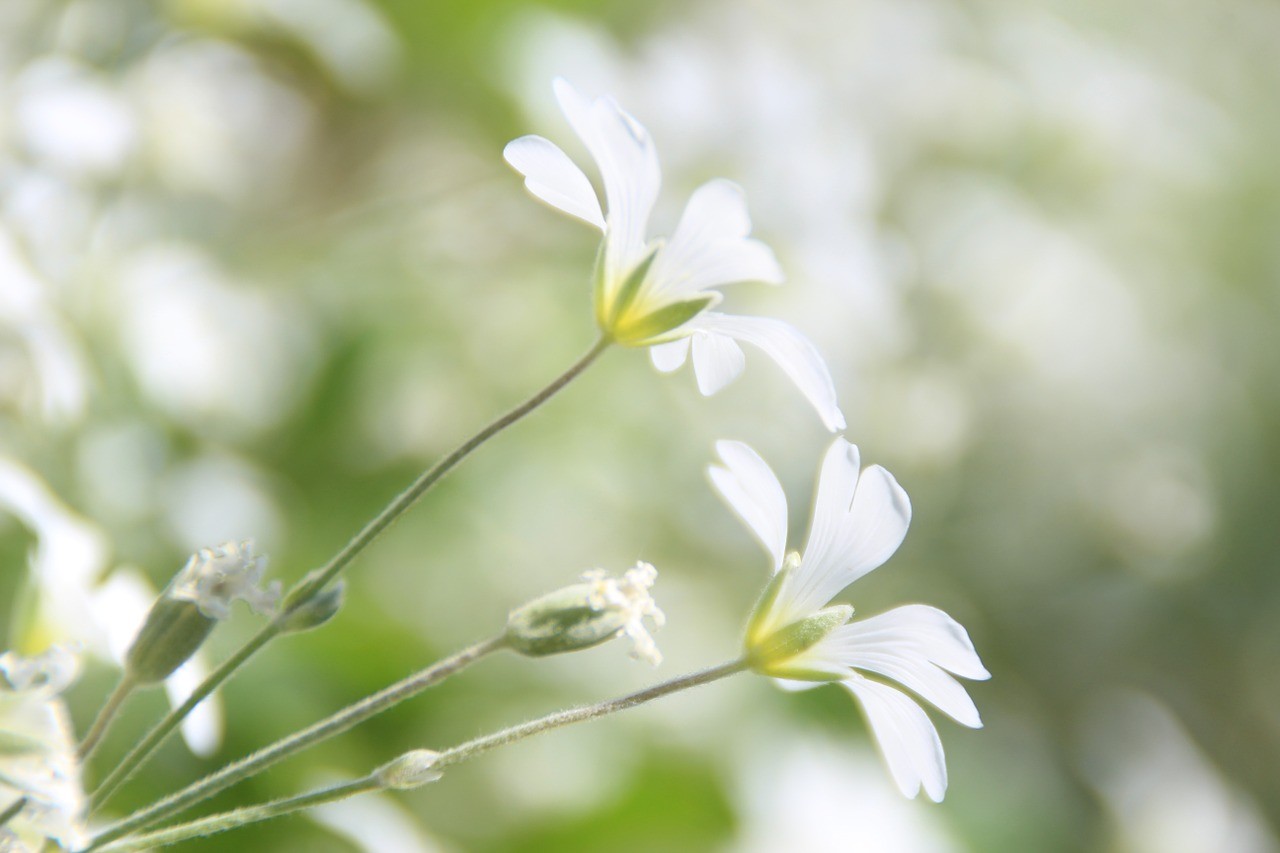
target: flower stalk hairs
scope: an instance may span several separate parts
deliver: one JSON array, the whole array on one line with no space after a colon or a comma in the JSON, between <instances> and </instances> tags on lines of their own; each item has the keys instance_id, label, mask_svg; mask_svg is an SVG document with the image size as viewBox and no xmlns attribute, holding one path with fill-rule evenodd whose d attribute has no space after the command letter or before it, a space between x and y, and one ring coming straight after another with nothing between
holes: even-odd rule
<instances>
[{"instance_id":1,"label":"flower stalk hairs","mask_svg":"<svg viewBox=\"0 0 1280 853\"><path fill-rule=\"evenodd\" d=\"M603 183L606 205L604 209L589 179L557 145L538 135L523 136L506 145L504 158L525 177L526 188L539 199L599 229L604 234L596 266L594 296L596 321L606 339L628 347L649 347L654 365L665 373L680 368L691 350L699 391L709 396L732 382L743 370L745 359L739 341L756 346L777 362L817 410L825 426L834 432L846 427L829 373L816 348L793 327L777 319L728 315L708 310L722 301L718 286L749 281L781 284L784 276L772 250L750 236L751 224L742 189L723 178L710 181L695 190L669 240L647 238L648 220L662 181L655 147L647 130L611 98L586 99L563 79L556 79L553 90L564 115L597 164Z\"/></svg>"},{"instance_id":2,"label":"flower stalk hairs","mask_svg":"<svg viewBox=\"0 0 1280 853\"><path fill-rule=\"evenodd\" d=\"M846 587L884 563L901 544L912 516L909 498L889 472L877 465L861 471L858 448L840 437L831 446L822 463L810 530L803 553L786 552L787 503L781 486L766 462L742 442L720 441L716 447L723 464L708 469L714 486L769 552L774 574L751 619L746 634L746 658L753 671L779 679L786 688L802 689L833 681L848 690L861 706L896 784L905 796L913 797L922 789L934 802L943 799L947 782L943 749L934 725L915 699L881 679L896 682L970 728L982 727L977 708L953 675L976 680L989 678L964 628L941 610L923 605L908 605L852 623L853 607L828 604Z\"/></svg>"}]
</instances>

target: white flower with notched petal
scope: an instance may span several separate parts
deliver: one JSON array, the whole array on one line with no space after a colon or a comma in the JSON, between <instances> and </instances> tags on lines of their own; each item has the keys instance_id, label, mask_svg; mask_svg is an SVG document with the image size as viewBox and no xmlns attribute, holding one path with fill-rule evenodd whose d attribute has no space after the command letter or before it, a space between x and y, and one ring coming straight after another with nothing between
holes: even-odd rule
<instances>
[{"instance_id":1,"label":"white flower with notched petal","mask_svg":"<svg viewBox=\"0 0 1280 853\"><path fill-rule=\"evenodd\" d=\"M935 727L916 700L880 678L897 682L968 727L982 727L976 707L954 675L972 679L989 678L964 628L942 611L925 605L909 605L851 623L852 608L846 605L826 606L837 593L887 560L901 544L910 521L911 509L907 495L885 469L874 465L861 472L858 448L839 437L828 451L822 465L809 536L803 554L785 553L788 508L781 486L767 464L747 445L729 440L716 443L723 466L708 469L713 484L763 544L774 561L775 574L749 623L745 653L755 671L780 679L783 686L794 689L837 681L859 701L896 784L905 796L914 797L922 788L933 801L942 800L947 782L943 750Z\"/></svg>"},{"instance_id":2,"label":"white flower with notched petal","mask_svg":"<svg viewBox=\"0 0 1280 853\"><path fill-rule=\"evenodd\" d=\"M740 374L745 360L739 340L759 348L776 361L817 409L825 425L834 432L845 427L829 372L815 347L790 325L770 318L733 316L707 311L722 299L715 287L742 281L782 282L784 276L770 248L748 237L751 226L742 189L727 180L712 180L694 191L670 241L646 238L648 219L662 181L656 152L648 132L611 98L586 99L561 78L553 86L559 106L601 170L607 214L588 178L559 147L541 136L523 136L506 145L504 158L526 178L526 186L537 198L600 229L605 235L596 270L595 308L598 325L609 340L631 347L651 346L651 358L660 371L669 372L683 365L691 346L698 387L705 396L720 390Z\"/></svg>"}]
</instances>

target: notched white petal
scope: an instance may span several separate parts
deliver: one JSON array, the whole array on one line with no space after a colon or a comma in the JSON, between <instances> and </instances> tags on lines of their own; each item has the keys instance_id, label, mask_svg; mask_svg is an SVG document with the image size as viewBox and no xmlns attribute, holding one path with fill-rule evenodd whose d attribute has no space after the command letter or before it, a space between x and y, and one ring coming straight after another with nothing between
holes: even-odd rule
<instances>
[{"instance_id":1,"label":"notched white petal","mask_svg":"<svg viewBox=\"0 0 1280 853\"><path fill-rule=\"evenodd\" d=\"M920 706L899 690L856 676L841 683L861 705L871 730L895 782L904 796L914 798L922 788L931 800L939 803L945 795L947 778L943 748L935 727Z\"/></svg>"},{"instance_id":2,"label":"notched white petal","mask_svg":"<svg viewBox=\"0 0 1280 853\"><path fill-rule=\"evenodd\" d=\"M695 333L692 337L692 348L694 368L699 390L705 396L710 396L725 387L740 375L745 365L745 356L740 346L731 338L722 335L703 333Z\"/></svg>"},{"instance_id":3,"label":"notched white petal","mask_svg":"<svg viewBox=\"0 0 1280 853\"><path fill-rule=\"evenodd\" d=\"M751 227L743 191L731 181L717 179L704 184L694 192L668 245L656 261L654 271L655 293L670 299L685 297L724 284L752 281L780 284L785 277L772 251L763 243L747 238Z\"/></svg>"},{"instance_id":4,"label":"notched white petal","mask_svg":"<svg viewBox=\"0 0 1280 853\"><path fill-rule=\"evenodd\" d=\"M771 318L734 316L711 312L706 312L691 320L687 327L691 330L722 334L757 347L777 363L818 412L825 426L834 433L843 429L846 423L837 403L834 383L824 361L814 345L789 324Z\"/></svg>"},{"instance_id":5,"label":"notched white petal","mask_svg":"<svg viewBox=\"0 0 1280 853\"><path fill-rule=\"evenodd\" d=\"M661 183L661 174L655 147L643 126L610 98L586 99L563 79L557 77L552 86L565 116L596 162L603 181L607 206L605 261L606 274L616 279L641 260L646 253L645 233L649 216Z\"/></svg>"},{"instance_id":6,"label":"notched white petal","mask_svg":"<svg viewBox=\"0 0 1280 853\"><path fill-rule=\"evenodd\" d=\"M690 346L690 338L686 336L676 340L654 345L649 348L650 357L655 367L661 372L668 373L679 369L686 361Z\"/></svg>"},{"instance_id":7,"label":"notched white petal","mask_svg":"<svg viewBox=\"0 0 1280 853\"><path fill-rule=\"evenodd\" d=\"M525 186L535 197L604 231L605 221L598 197L587 176L561 149L543 137L531 135L514 140L505 147L503 154L508 163L525 177Z\"/></svg>"},{"instance_id":8,"label":"notched white petal","mask_svg":"<svg viewBox=\"0 0 1280 853\"><path fill-rule=\"evenodd\" d=\"M776 477L765 461L751 448L743 442L723 440L716 443L716 450L725 467L709 466L708 473L716 489L733 510L739 515L773 559L775 572L782 567L787 533L787 505L784 492Z\"/></svg>"}]
</instances>

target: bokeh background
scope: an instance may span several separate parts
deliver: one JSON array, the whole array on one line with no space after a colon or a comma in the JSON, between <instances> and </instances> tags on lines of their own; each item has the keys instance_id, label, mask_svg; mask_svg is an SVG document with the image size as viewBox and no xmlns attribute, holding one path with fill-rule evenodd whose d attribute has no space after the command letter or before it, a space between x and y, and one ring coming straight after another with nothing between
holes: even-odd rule
<instances>
[{"instance_id":1,"label":"bokeh background","mask_svg":"<svg viewBox=\"0 0 1280 853\"><path fill-rule=\"evenodd\" d=\"M5 0L0 5L0 602L7 643L32 650L59 637L57 589L92 586L128 566L162 585L194 547L252 536L286 582L321 562L424 466L558 372L591 343L592 231L531 200L499 155L508 138L537 131L575 149L548 86L561 73L587 93L612 93L654 133L665 170L656 230L664 232L695 185L721 175L746 187L757 232L779 252L787 287L736 286L726 308L787 318L819 344L833 371L853 441L897 475L915 502L915 523L899 555L844 596L866 615L911 600L939 605L965 623L994 678L971 688L987 726L976 733L939 718L953 782L943 805L903 801L894 790L847 695L832 688L792 696L745 677L494 753L419 791L191 844L190 850L745 851L1275 851L1280 843L1280 130L1280 7L1266 1L888 0L589 2L302 0ZM830 437L771 362L750 352L745 377L713 399L699 397L688 372L659 377L639 352L614 351L554 402L470 460L352 568L348 606L330 628L276 644L224 691L225 740L210 759L172 743L115 807L136 806L496 629L509 608L590 568L656 563L665 663L654 673L616 644L556 660L497 659L217 799L221 807L294 792L325 778L363 772L407 748L441 746L570 704L593 701L729 657L768 565L704 480L715 438L746 439L774 465L789 492L793 538L804 533L816 464ZM133 703L91 773L100 774L165 706L158 694ZM82 727L109 686L114 671L92 660L69 698ZM256 626L246 610L211 640L215 660Z\"/></svg>"}]
</instances>

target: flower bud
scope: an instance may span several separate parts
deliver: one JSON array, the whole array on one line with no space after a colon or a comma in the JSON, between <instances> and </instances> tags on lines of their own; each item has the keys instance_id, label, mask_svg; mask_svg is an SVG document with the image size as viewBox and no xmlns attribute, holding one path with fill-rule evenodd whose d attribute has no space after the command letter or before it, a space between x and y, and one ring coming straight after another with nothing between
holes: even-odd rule
<instances>
[{"instance_id":1,"label":"flower bud","mask_svg":"<svg viewBox=\"0 0 1280 853\"><path fill-rule=\"evenodd\" d=\"M230 603L238 599L245 601L254 611L264 615L273 613L280 599L280 582L274 581L264 589L258 586L266 567L266 557L253 553L253 545L251 539L240 542L228 542L218 547L201 549L192 556L166 592L172 598L194 602L205 616L222 621L230 616Z\"/></svg>"},{"instance_id":2,"label":"flower bud","mask_svg":"<svg viewBox=\"0 0 1280 853\"><path fill-rule=\"evenodd\" d=\"M662 659L642 620L646 615L659 627L665 620L648 591L656 577L656 570L648 563L639 563L620 579L608 578L603 570L593 570L583 574L584 583L572 585L540 597L511 612L507 623L506 639L510 647L521 654L536 657L586 649L625 633L634 643L633 655L656 665Z\"/></svg>"},{"instance_id":3,"label":"flower bud","mask_svg":"<svg viewBox=\"0 0 1280 853\"><path fill-rule=\"evenodd\" d=\"M140 685L154 684L165 679L197 651L217 623L230 616L230 604L237 599L244 600L258 613L270 613L279 599L279 581L264 589L257 587L265 567L265 557L254 554L251 541L225 543L219 547L201 549L192 556L152 606L141 629L127 652L125 665L128 676Z\"/></svg>"},{"instance_id":4,"label":"flower bud","mask_svg":"<svg viewBox=\"0 0 1280 853\"><path fill-rule=\"evenodd\" d=\"M308 631L324 624L334 617L342 607L345 597L345 582L340 581L332 587L315 595L285 616L282 630L287 633Z\"/></svg>"},{"instance_id":5,"label":"flower bud","mask_svg":"<svg viewBox=\"0 0 1280 853\"><path fill-rule=\"evenodd\" d=\"M139 685L149 685L163 681L196 652L217 623L216 619L208 617L191 601L175 599L167 592L161 595L152 606L142 627L126 654L125 667L127 677Z\"/></svg>"},{"instance_id":6,"label":"flower bud","mask_svg":"<svg viewBox=\"0 0 1280 853\"><path fill-rule=\"evenodd\" d=\"M437 780L443 775L442 771L432 769L439 757L439 753L430 750L421 749L409 751L376 770L374 774L379 783L385 788L404 790L412 789Z\"/></svg>"}]
</instances>

